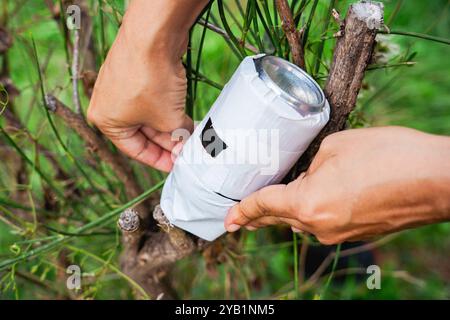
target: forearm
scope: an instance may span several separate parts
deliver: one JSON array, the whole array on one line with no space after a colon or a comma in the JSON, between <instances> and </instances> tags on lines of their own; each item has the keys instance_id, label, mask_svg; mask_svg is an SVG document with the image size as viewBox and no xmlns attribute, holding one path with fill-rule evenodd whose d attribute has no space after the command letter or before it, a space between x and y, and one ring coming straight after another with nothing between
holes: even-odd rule
<instances>
[{"instance_id":1,"label":"forearm","mask_svg":"<svg viewBox=\"0 0 450 320\"><path fill-rule=\"evenodd\" d=\"M356 216L386 222L386 226L392 231L446 221L450 221L450 138L423 133L415 130L407 129L408 134L388 146L392 155L387 162L385 169L378 165L371 167L373 172L380 172L372 178L373 182L363 189L353 207Z\"/></svg>"},{"instance_id":2,"label":"forearm","mask_svg":"<svg viewBox=\"0 0 450 320\"><path fill-rule=\"evenodd\" d=\"M450 221L450 137L430 135L428 135L429 143L435 150L434 162L428 164L431 172L431 177L428 184L424 184L423 188L428 191L429 196L432 200L433 207L433 211L430 215L430 222L435 222Z\"/></svg>"}]
</instances>

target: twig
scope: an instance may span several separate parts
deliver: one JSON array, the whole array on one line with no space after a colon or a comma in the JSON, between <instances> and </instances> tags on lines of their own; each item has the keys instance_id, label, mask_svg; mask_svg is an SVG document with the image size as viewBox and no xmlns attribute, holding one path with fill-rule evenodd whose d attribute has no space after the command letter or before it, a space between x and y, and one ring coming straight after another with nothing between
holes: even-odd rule
<instances>
[{"instance_id":1,"label":"twig","mask_svg":"<svg viewBox=\"0 0 450 320\"><path fill-rule=\"evenodd\" d=\"M337 11L333 8L336 0L331 0L325 17L325 22L323 25L323 29L321 35L325 35L328 29L329 23L331 19L332 15L335 19L339 16L338 15L336 16ZM313 70L313 75L317 75L319 71L323 52L325 44L325 40L321 40L315 57L314 69Z\"/></svg>"},{"instance_id":2,"label":"twig","mask_svg":"<svg viewBox=\"0 0 450 320\"><path fill-rule=\"evenodd\" d=\"M383 274L394 278L399 279L411 284L422 288L425 286L425 282L422 279L414 277L408 272L403 270L395 270L391 271L389 270L383 270ZM367 268L353 268L349 268L341 269L334 272L334 277L349 276L347 275L367 274ZM326 274L319 279L320 281L324 278L328 278L330 274Z\"/></svg>"},{"instance_id":3,"label":"twig","mask_svg":"<svg viewBox=\"0 0 450 320\"><path fill-rule=\"evenodd\" d=\"M126 188L126 193L131 197L135 197L143 192L140 186L135 181L130 168L126 161L118 155L113 153L109 148L105 141L98 136L92 128L88 126L82 118L71 110L53 95L47 95L46 100L47 108L58 116L81 137L88 146L90 151L96 153L100 158L111 166L117 176L124 184Z\"/></svg>"},{"instance_id":4,"label":"twig","mask_svg":"<svg viewBox=\"0 0 450 320\"><path fill-rule=\"evenodd\" d=\"M13 41L12 37L8 31L4 28L0 26L0 54L2 54L6 52L12 45L12 41Z\"/></svg>"},{"instance_id":5,"label":"twig","mask_svg":"<svg viewBox=\"0 0 450 320\"><path fill-rule=\"evenodd\" d=\"M378 240L355 247L349 249L343 250L339 253L340 258L353 255L372 250L385 244L394 239L399 234L391 234L393 235L386 236ZM335 258L335 252L332 252L325 258L316 270L311 276L304 284L304 288L309 288L314 285L325 271L330 264Z\"/></svg>"},{"instance_id":6,"label":"twig","mask_svg":"<svg viewBox=\"0 0 450 320\"><path fill-rule=\"evenodd\" d=\"M131 208L130 208L121 213L121 214L118 221L118 225L122 231L129 232L134 232L138 230L141 226L140 219L137 211Z\"/></svg>"},{"instance_id":7,"label":"twig","mask_svg":"<svg viewBox=\"0 0 450 320\"><path fill-rule=\"evenodd\" d=\"M243 59L246 55L246 53L241 42L238 40L232 31L228 23L224 9L223 2L223 0L217 0L218 9L220 18L223 26L229 38L236 48L239 53L241 59Z\"/></svg>"},{"instance_id":8,"label":"twig","mask_svg":"<svg viewBox=\"0 0 450 320\"><path fill-rule=\"evenodd\" d=\"M332 267L332 269L328 276L327 280L321 294L320 293L321 298L324 298L332 279L336 269L340 254L341 246L341 244L338 244L333 255L334 255Z\"/></svg>"},{"instance_id":9,"label":"twig","mask_svg":"<svg viewBox=\"0 0 450 320\"><path fill-rule=\"evenodd\" d=\"M75 111L81 116L83 116L80 99L79 94L78 86L79 74L79 51L80 37L79 30L75 28L73 31L74 36L73 45L73 53L71 71L72 69L72 91L73 89L72 95Z\"/></svg>"},{"instance_id":10,"label":"twig","mask_svg":"<svg viewBox=\"0 0 450 320\"><path fill-rule=\"evenodd\" d=\"M367 66L367 71L374 70L390 68L402 66L412 66L416 64L416 62L412 61L404 61L406 62L402 62L390 64L372 65L368 67Z\"/></svg>"},{"instance_id":11,"label":"twig","mask_svg":"<svg viewBox=\"0 0 450 320\"><path fill-rule=\"evenodd\" d=\"M304 54L303 49L301 42L301 37L299 31L296 29L291 10L287 1L288 0L277 0L276 2L277 10L282 21L282 27L288 41L291 50L293 61L295 64L303 69L305 68Z\"/></svg>"},{"instance_id":12,"label":"twig","mask_svg":"<svg viewBox=\"0 0 450 320\"><path fill-rule=\"evenodd\" d=\"M145 200L152 194L161 188L164 182L163 180L137 197L131 200L126 204L106 213L99 218L84 225L74 230L74 234L78 234L101 227L108 223L114 218L126 209L138 204ZM5 260L0 261L0 271L7 269L19 262L34 258L41 254L46 253L53 250L57 247L73 239L73 236L69 236L59 235L57 238L49 242L34 249L31 249L18 256Z\"/></svg>"},{"instance_id":13,"label":"twig","mask_svg":"<svg viewBox=\"0 0 450 320\"><path fill-rule=\"evenodd\" d=\"M199 46L197 56L195 69L195 73L198 74L200 69L201 58L206 34L207 27L205 25L203 28ZM194 102L194 104L197 97L197 95L198 77L194 79L193 98ZM208 23L210 14L211 12L212 2L207 6L206 11L206 13L205 22Z\"/></svg>"},{"instance_id":14,"label":"twig","mask_svg":"<svg viewBox=\"0 0 450 320\"><path fill-rule=\"evenodd\" d=\"M190 76L192 80L197 79L195 80L203 82L219 90L221 90L223 89L223 85L212 80L208 78L200 72L195 70L192 70L192 74L196 76L194 77ZM183 64L186 68L186 64L184 63ZM189 78L189 75L188 76Z\"/></svg>"},{"instance_id":15,"label":"twig","mask_svg":"<svg viewBox=\"0 0 450 320\"><path fill-rule=\"evenodd\" d=\"M306 7L308 1L306 0L302 0L298 8L297 12L295 12L295 6L292 6L291 10L293 11L294 22L296 27L298 27L300 21L303 13Z\"/></svg>"},{"instance_id":16,"label":"twig","mask_svg":"<svg viewBox=\"0 0 450 320\"><path fill-rule=\"evenodd\" d=\"M308 39L310 27L312 23L312 21L316 12L316 9L319 1L318 0L314 0L312 7L309 14L308 19L305 26L304 27L304 31L302 39L302 45L305 47Z\"/></svg>"},{"instance_id":17,"label":"twig","mask_svg":"<svg viewBox=\"0 0 450 320\"><path fill-rule=\"evenodd\" d=\"M305 274L306 260L307 254L309 247L309 238L303 234L301 236L302 240L301 249L300 247L299 267L299 279L300 283L303 283L305 279Z\"/></svg>"},{"instance_id":18,"label":"twig","mask_svg":"<svg viewBox=\"0 0 450 320\"><path fill-rule=\"evenodd\" d=\"M299 292L299 268L298 249L298 242L297 233L293 232L292 231L293 241L293 248L294 268L294 295L295 299L299 298L298 294Z\"/></svg>"},{"instance_id":19,"label":"twig","mask_svg":"<svg viewBox=\"0 0 450 320\"><path fill-rule=\"evenodd\" d=\"M380 31L379 33L383 34L394 35L400 35L413 37L417 38L436 42L445 44L450 45L450 39L447 39L439 37L429 35L420 33L413 32L399 31L395 30L391 30L389 31Z\"/></svg>"},{"instance_id":20,"label":"twig","mask_svg":"<svg viewBox=\"0 0 450 320\"><path fill-rule=\"evenodd\" d=\"M24 272L17 270L16 269L15 274L16 275L23 279L32 283L37 286L49 291L51 291L60 296L60 297L64 297L66 299L71 299L70 295L66 294L63 289L59 287L55 287L53 283L49 283L48 281L40 279L40 278L30 273Z\"/></svg>"},{"instance_id":21,"label":"twig","mask_svg":"<svg viewBox=\"0 0 450 320\"><path fill-rule=\"evenodd\" d=\"M398 0L396 4L396 6L393 11L389 17L389 18L386 24L387 26L391 26L392 23L400 10L401 7L403 3L403 0Z\"/></svg>"},{"instance_id":22,"label":"twig","mask_svg":"<svg viewBox=\"0 0 450 320\"><path fill-rule=\"evenodd\" d=\"M218 34L224 38L229 41L231 41L231 39L227 32L219 27L209 22L207 22L203 19L199 19L197 24L204 26L210 30ZM248 43L245 43L245 48L254 53L256 54L260 53L258 49L252 45Z\"/></svg>"}]
</instances>

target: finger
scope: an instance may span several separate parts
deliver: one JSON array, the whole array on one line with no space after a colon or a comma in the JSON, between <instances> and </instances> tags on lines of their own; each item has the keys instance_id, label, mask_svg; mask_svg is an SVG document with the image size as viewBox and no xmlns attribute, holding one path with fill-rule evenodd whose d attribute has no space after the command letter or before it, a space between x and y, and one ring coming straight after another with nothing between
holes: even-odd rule
<instances>
[{"instance_id":1,"label":"finger","mask_svg":"<svg viewBox=\"0 0 450 320\"><path fill-rule=\"evenodd\" d=\"M277 216L289 218L294 218L294 213L290 204L293 202L292 197L292 192L288 189L286 185L274 185L263 188L244 199L238 204L231 208L225 220L225 228L230 232L236 231L237 226L242 226L247 224L251 221L267 215Z\"/></svg>"},{"instance_id":2,"label":"finger","mask_svg":"<svg viewBox=\"0 0 450 320\"><path fill-rule=\"evenodd\" d=\"M305 231L302 230L292 226L291 227L292 232L296 233L305 234Z\"/></svg>"},{"instance_id":3,"label":"finger","mask_svg":"<svg viewBox=\"0 0 450 320\"><path fill-rule=\"evenodd\" d=\"M194 128L194 123L192 119L189 116L185 115L184 120L182 126L182 128L186 129L191 133L193 132Z\"/></svg>"},{"instance_id":4,"label":"finger","mask_svg":"<svg viewBox=\"0 0 450 320\"><path fill-rule=\"evenodd\" d=\"M172 150L172 155L174 159L175 160L180 154L184 145L184 142L178 142L174 147Z\"/></svg>"},{"instance_id":5,"label":"finger","mask_svg":"<svg viewBox=\"0 0 450 320\"><path fill-rule=\"evenodd\" d=\"M301 222L296 219L280 217L276 216L265 216L252 221L247 224L246 227L260 228L265 227L272 225L285 224L291 226L291 228L302 231L309 231L307 226L303 225Z\"/></svg>"},{"instance_id":6,"label":"finger","mask_svg":"<svg viewBox=\"0 0 450 320\"><path fill-rule=\"evenodd\" d=\"M160 132L150 127L143 127L140 129L147 138L163 148L168 151L172 151L175 146L177 143L177 141L173 141L172 138L171 134L166 132Z\"/></svg>"},{"instance_id":7,"label":"finger","mask_svg":"<svg viewBox=\"0 0 450 320\"><path fill-rule=\"evenodd\" d=\"M292 232L300 234L307 234L306 232L295 227L291 226L291 228ZM256 231L260 228L259 227L251 226L253 225L249 224L245 226L245 230L246 229L249 231Z\"/></svg>"},{"instance_id":8,"label":"finger","mask_svg":"<svg viewBox=\"0 0 450 320\"><path fill-rule=\"evenodd\" d=\"M171 153L148 139L145 134L138 130L135 133L124 138L113 137L111 140L120 150L132 158L161 171L169 172L173 168L173 163L171 157Z\"/></svg>"},{"instance_id":9,"label":"finger","mask_svg":"<svg viewBox=\"0 0 450 320\"><path fill-rule=\"evenodd\" d=\"M314 157L306 173L307 175L311 175L319 169L323 163L333 156L334 156L334 139L333 139L328 136L322 141L319 149L317 153Z\"/></svg>"},{"instance_id":10,"label":"finger","mask_svg":"<svg viewBox=\"0 0 450 320\"><path fill-rule=\"evenodd\" d=\"M171 133L178 129L185 129L191 133L194 128L193 120L188 116L184 113L184 109L178 109L176 110L172 110L169 114L168 112L158 114L155 118L147 119L133 119L140 123L144 126L153 128L160 132L164 132Z\"/></svg>"}]
</instances>

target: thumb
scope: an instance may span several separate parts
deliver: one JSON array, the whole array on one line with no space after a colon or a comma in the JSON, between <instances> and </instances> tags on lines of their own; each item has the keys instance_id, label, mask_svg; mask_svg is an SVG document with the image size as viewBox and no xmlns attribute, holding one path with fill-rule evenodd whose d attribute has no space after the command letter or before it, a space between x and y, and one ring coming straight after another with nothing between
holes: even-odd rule
<instances>
[{"instance_id":1,"label":"thumb","mask_svg":"<svg viewBox=\"0 0 450 320\"><path fill-rule=\"evenodd\" d=\"M140 130L136 130L130 135L125 137L109 136L111 140L119 149L130 157L161 171L168 172L172 169L173 163L170 152L148 139L146 135Z\"/></svg>"},{"instance_id":2,"label":"thumb","mask_svg":"<svg viewBox=\"0 0 450 320\"><path fill-rule=\"evenodd\" d=\"M294 204L295 194L295 181L287 185L274 185L263 188L247 197L230 209L225 220L225 227L229 232L233 232L237 230L242 226L246 225L250 222L264 216L275 216L287 218L293 218L295 215L295 208Z\"/></svg>"}]
</instances>

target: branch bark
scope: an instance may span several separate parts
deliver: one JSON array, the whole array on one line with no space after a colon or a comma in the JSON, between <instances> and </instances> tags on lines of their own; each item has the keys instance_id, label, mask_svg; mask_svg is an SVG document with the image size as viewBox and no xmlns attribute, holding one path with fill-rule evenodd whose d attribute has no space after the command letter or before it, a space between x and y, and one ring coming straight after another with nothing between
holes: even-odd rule
<instances>
[{"instance_id":1,"label":"branch bark","mask_svg":"<svg viewBox=\"0 0 450 320\"><path fill-rule=\"evenodd\" d=\"M291 10L287 0L276 0L276 7L282 21L282 27L288 41L291 51L293 62L298 66L303 69L305 69L305 62L303 49L301 41L301 36L300 32L296 28L296 24L295 24Z\"/></svg>"},{"instance_id":2,"label":"branch bark","mask_svg":"<svg viewBox=\"0 0 450 320\"><path fill-rule=\"evenodd\" d=\"M122 256L121 266L125 273L126 273L141 285L153 298L162 297L165 299L175 298L175 294L168 283L164 280L166 276L175 262L184 258L205 247L208 243L188 234L182 230L172 226L163 213L159 205L155 207L153 215L162 231L149 233L138 254L134 255L129 253Z\"/></svg>"},{"instance_id":3,"label":"branch bark","mask_svg":"<svg viewBox=\"0 0 450 320\"><path fill-rule=\"evenodd\" d=\"M83 117L73 111L52 95L46 95L47 107L60 118L80 136L87 145L90 152L95 153L103 161L110 165L120 181L124 184L127 197L131 199L137 197L143 192L142 188L138 185L131 168L126 159L122 155L113 153L110 149L107 144L92 128L88 126ZM136 206L142 227L137 230L132 230L135 232L125 232L124 242L127 247L135 251L137 251L142 237L150 223L153 219L151 217L151 210L154 205L152 198L140 205Z\"/></svg>"},{"instance_id":4,"label":"branch bark","mask_svg":"<svg viewBox=\"0 0 450 320\"><path fill-rule=\"evenodd\" d=\"M200 18L197 23L203 26L216 33L224 38L228 40L231 40L230 36L228 35L226 31L215 25L211 23L207 22L202 18ZM248 43L245 43L245 48L252 52L256 54L260 53L258 49L252 45Z\"/></svg>"}]
</instances>

